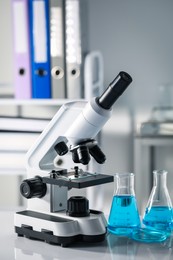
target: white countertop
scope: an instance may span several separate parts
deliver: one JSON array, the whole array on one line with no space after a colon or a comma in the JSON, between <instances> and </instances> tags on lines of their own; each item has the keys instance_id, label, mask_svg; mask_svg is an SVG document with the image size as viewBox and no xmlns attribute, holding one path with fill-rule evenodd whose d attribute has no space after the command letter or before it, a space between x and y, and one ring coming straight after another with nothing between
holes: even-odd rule
<instances>
[{"instance_id":1,"label":"white countertop","mask_svg":"<svg viewBox=\"0 0 173 260\"><path fill-rule=\"evenodd\" d=\"M136 260L140 259L157 260L169 260L173 259L173 237L169 239L162 243L150 244L146 244L135 242L127 238L119 238L113 235L109 234L104 242L97 244L75 244L70 247L64 248L60 246L46 244L45 242L30 240L26 238L22 237L18 237L14 232L13 218L14 214L14 210L4 211L0 210L0 259L3 260L26 260L30 259L35 260L64 260L68 259L71 260L75 259L76 260L80 259L85 260L85 259L104 260Z\"/></svg>"}]
</instances>

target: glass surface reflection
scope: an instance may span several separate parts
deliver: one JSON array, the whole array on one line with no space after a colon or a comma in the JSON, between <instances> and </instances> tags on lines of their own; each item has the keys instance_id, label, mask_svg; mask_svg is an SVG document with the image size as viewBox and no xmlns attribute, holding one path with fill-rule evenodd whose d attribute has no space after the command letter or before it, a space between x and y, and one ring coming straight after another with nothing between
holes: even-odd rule
<instances>
[{"instance_id":1,"label":"glass surface reflection","mask_svg":"<svg viewBox=\"0 0 173 260\"><path fill-rule=\"evenodd\" d=\"M107 241L109 249L109 251L111 255L111 260L136 260L147 259L156 260L160 259L165 260L169 260L173 259L173 248L172 250L173 244L173 235L170 237L165 241L161 243L152 243L150 244L137 242L129 238L125 237L120 237L116 236L113 234L109 233L107 236Z\"/></svg>"}]
</instances>

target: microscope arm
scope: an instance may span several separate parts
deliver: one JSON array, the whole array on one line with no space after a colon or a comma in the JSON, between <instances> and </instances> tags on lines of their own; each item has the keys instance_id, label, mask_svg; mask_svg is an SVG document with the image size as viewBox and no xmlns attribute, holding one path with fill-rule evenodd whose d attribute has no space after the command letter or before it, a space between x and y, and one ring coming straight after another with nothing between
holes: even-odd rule
<instances>
[{"instance_id":1,"label":"microscope arm","mask_svg":"<svg viewBox=\"0 0 173 260\"><path fill-rule=\"evenodd\" d=\"M80 158L79 163L87 164L89 159L85 160L86 150L95 146L93 139L103 127L110 117L112 111L111 107L119 96L123 93L132 80L128 74L124 72L120 72L119 74L100 97L94 98L89 102L83 101L70 102L63 105L55 115L39 137L35 144L31 148L28 152L26 157L27 161L27 170L34 175L42 172L43 173L55 169L54 160L57 155L57 149L60 156L71 150L73 152L80 147L78 154ZM86 149L84 153L81 151L81 147ZM96 150L101 153L99 149ZM92 152L89 153L93 156Z\"/></svg>"}]
</instances>

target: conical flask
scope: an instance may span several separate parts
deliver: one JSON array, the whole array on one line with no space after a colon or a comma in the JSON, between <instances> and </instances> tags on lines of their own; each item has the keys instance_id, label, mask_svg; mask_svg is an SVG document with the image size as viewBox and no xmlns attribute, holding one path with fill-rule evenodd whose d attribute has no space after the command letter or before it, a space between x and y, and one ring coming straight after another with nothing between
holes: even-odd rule
<instances>
[{"instance_id":1,"label":"conical flask","mask_svg":"<svg viewBox=\"0 0 173 260\"><path fill-rule=\"evenodd\" d=\"M154 171L153 172L153 186L149 199L145 212L143 219L143 222L146 227L149 227L160 230L170 230L172 225L173 225L173 219L172 204L169 193L167 187L167 171L163 170L156 170Z\"/></svg>"},{"instance_id":2,"label":"conical flask","mask_svg":"<svg viewBox=\"0 0 173 260\"><path fill-rule=\"evenodd\" d=\"M114 183L115 187L113 199L108 221L108 231L114 234L123 236L127 236L132 233L133 230L140 227L140 220L136 201L134 189L134 174L132 173L117 173L114 177Z\"/></svg>"}]
</instances>

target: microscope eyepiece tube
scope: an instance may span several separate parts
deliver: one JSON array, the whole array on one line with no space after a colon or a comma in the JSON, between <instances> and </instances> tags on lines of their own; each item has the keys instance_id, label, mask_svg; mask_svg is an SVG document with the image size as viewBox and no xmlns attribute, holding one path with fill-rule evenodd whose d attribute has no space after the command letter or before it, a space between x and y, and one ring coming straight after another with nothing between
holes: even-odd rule
<instances>
[{"instance_id":1,"label":"microscope eyepiece tube","mask_svg":"<svg viewBox=\"0 0 173 260\"><path fill-rule=\"evenodd\" d=\"M119 96L124 92L128 85L132 82L132 78L128 74L124 72L120 72L118 75L108 87L103 94L99 97L95 97L90 100L81 111L81 113L77 116L73 122L64 134L64 135L72 145L80 144L84 140L88 140L94 138L103 127L108 120L111 116L112 112L112 106ZM81 152L79 151L78 158L79 156Z\"/></svg>"},{"instance_id":2,"label":"microscope eyepiece tube","mask_svg":"<svg viewBox=\"0 0 173 260\"><path fill-rule=\"evenodd\" d=\"M121 71L117 76L110 84L108 87L104 92L97 100L98 104L103 108L106 109L110 109L115 102L122 94L132 81L132 80L131 76L127 73L123 71Z\"/></svg>"}]
</instances>

